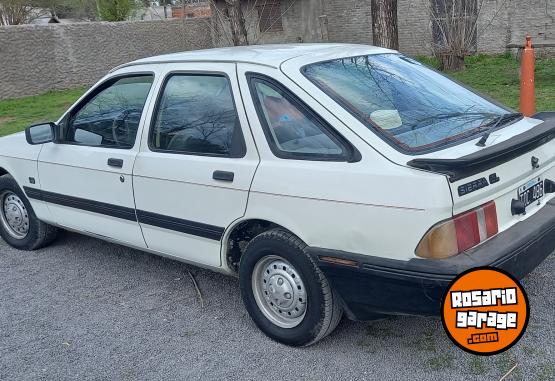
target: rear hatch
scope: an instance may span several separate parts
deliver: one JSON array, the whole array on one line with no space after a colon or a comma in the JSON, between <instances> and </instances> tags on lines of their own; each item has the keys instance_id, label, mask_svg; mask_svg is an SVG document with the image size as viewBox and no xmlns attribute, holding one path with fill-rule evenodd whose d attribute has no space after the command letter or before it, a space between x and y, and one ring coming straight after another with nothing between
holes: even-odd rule
<instances>
[{"instance_id":1,"label":"rear hatch","mask_svg":"<svg viewBox=\"0 0 555 381\"><path fill-rule=\"evenodd\" d=\"M531 118L525 118L492 133L485 148L476 146L476 140L435 152L431 155L423 155L409 161L409 166L447 175L453 201L453 214L456 215L495 200L499 231L503 231L519 221L527 218L535 213L554 195L555 187L555 113L540 113Z\"/></svg>"}]
</instances>

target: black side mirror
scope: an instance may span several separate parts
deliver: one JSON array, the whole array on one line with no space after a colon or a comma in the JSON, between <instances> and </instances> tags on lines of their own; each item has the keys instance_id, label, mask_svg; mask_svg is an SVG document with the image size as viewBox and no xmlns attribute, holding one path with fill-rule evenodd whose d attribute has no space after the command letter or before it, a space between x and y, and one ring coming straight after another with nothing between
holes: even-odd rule
<instances>
[{"instance_id":1,"label":"black side mirror","mask_svg":"<svg viewBox=\"0 0 555 381\"><path fill-rule=\"evenodd\" d=\"M45 123L33 125L29 127L25 130L26 139L29 144L34 145L47 143L55 141L56 135L56 131L58 127L55 123L49 122L51 123Z\"/></svg>"}]
</instances>

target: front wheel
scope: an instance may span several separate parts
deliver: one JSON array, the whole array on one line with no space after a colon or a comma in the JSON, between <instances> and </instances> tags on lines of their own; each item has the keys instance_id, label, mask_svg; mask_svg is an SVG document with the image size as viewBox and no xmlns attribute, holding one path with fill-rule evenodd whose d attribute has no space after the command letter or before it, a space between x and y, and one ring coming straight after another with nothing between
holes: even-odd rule
<instances>
[{"instance_id":1,"label":"front wheel","mask_svg":"<svg viewBox=\"0 0 555 381\"><path fill-rule=\"evenodd\" d=\"M239 272L242 297L247 310L255 323L266 335L275 340L291 346L307 346L319 341L333 331L341 319L342 313L341 303L323 274L306 252L306 245L299 238L288 232L281 229L273 229L259 235L249 242L241 259Z\"/></svg>"},{"instance_id":2,"label":"front wheel","mask_svg":"<svg viewBox=\"0 0 555 381\"><path fill-rule=\"evenodd\" d=\"M27 198L15 180L10 175L0 176L0 236L10 245L15 248L22 250L34 250L47 245L53 241L56 237L57 232L56 228L41 221L37 218Z\"/></svg>"}]
</instances>

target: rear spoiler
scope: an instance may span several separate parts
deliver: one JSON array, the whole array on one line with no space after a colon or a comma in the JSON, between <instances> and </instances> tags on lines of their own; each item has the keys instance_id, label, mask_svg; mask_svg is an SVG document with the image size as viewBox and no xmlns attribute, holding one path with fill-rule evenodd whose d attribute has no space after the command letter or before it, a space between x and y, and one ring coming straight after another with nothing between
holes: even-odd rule
<instances>
[{"instance_id":1,"label":"rear spoiler","mask_svg":"<svg viewBox=\"0 0 555 381\"><path fill-rule=\"evenodd\" d=\"M411 160L406 164L412 167L448 175L450 182L454 182L481 172L494 167L501 163L505 162L524 154L546 143L555 138L555 112L540 112L531 117L543 120L544 122L521 134L515 136L505 141L466 156L456 159L434 159L420 158Z\"/></svg>"}]
</instances>

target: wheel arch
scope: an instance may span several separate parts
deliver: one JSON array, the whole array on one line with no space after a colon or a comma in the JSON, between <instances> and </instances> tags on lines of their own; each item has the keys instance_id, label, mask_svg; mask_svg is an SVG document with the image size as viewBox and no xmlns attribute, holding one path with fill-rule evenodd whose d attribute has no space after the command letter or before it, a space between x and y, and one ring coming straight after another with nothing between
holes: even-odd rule
<instances>
[{"instance_id":1,"label":"wheel arch","mask_svg":"<svg viewBox=\"0 0 555 381\"><path fill-rule=\"evenodd\" d=\"M223 239L223 263L233 272L237 272L239 261L248 242L258 235L269 230L278 228L290 232L302 240L302 238L294 231L283 224L271 221L267 219L251 217L236 221L227 229Z\"/></svg>"}]
</instances>

